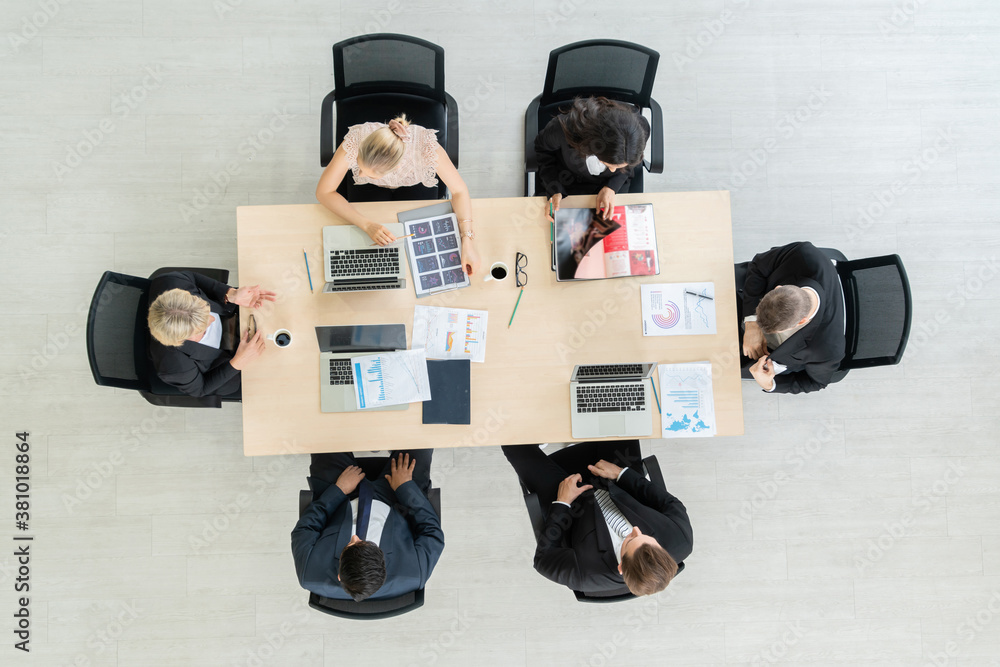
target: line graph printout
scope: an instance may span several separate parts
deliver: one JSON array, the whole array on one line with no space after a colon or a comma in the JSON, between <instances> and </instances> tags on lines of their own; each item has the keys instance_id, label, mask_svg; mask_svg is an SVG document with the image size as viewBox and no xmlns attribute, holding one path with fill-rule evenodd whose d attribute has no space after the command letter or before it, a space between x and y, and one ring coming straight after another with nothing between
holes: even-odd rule
<instances>
[{"instance_id":1,"label":"line graph printout","mask_svg":"<svg viewBox=\"0 0 1000 667\"><path fill-rule=\"evenodd\" d=\"M714 284L710 282L689 283L641 284L642 323L644 336L697 335L716 334L716 321Z\"/></svg>"},{"instance_id":2,"label":"line graph printout","mask_svg":"<svg viewBox=\"0 0 1000 667\"><path fill-rule=\"evenodd\" d=\"M355 395L359 409L371 408L430 400L431 395L428 377L425 349L415 349L361 356L350 358L354 377Z\"/></svg>"},{"instance_id":3,"label":"line graph printout","mask_svg":"<svg viewBox=\"0 0 1000 667\"><path fill-rule=\"evenodd\" d=\"M473 362L483 363L485 358L488 316L488 312L483 310L457 309L416 305L414 312L414 322L412 342L412 348L424 348L428 357L432 359L469 359Z\"/></svg>"},{"instance_id":4,"label":"line graph printout","mask_svg":"<svg viewBox=\"0 0 1000 667\"><path fill-rule=\"evenodd\" d=\"M716 435L716 422L714 404L711 361L680 364L659 364L658 368L662 406L661 422L663 438L693 437L710 437Z\"/></svg>"}]
</instances>

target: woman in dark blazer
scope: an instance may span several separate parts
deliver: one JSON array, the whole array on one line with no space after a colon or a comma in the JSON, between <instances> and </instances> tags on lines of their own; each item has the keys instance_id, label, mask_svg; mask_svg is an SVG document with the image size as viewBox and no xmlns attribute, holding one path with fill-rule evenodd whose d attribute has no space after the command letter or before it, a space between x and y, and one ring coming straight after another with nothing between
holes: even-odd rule
<instances>
[{"instance_id":1,"label":"woman in dark blazer","mask_svg":"<svg viewBox=\"0 0 1000 667\"><path fill-rule=\"evenodd\" d=\"M650 135L649 124L634 107L602 97L577 98L570 108L554 118L544 127L534 141L538 168L535 194L548 197L554 211L559 209L563 196L582 194L597 194L596 210L605 219L609 219L613 213L615 193L627 190L634 168L642 163L644 149Z\"/></svg>"},{"instance_id":2,"label":"woman in dark blazer","mask_svg":"<svg viewBox=\"0 0 1000 667\"><path fill-rule=\"evenodd\" d=\"M238 313L238 306L257 308L266 300L274 301L275 294L256 286L236 289L213 279L190 271L165 273L152 281L149 294L150 304L148 323L151 335L150 354L158 376L164 382L191 396L231 395L240 389L240 371L261 354L264 348L264 339L260 330L250 339L241 336L235 354L225 340L226 321Z\"/></svg>"}]
</instances>

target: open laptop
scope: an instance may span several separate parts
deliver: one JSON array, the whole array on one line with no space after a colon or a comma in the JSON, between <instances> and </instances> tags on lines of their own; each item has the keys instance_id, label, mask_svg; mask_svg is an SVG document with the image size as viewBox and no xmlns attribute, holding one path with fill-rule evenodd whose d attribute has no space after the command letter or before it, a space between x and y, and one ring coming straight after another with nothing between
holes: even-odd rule
<instances>
[{"instance_id":1,"label":"open laptop","mask_svg":"<svg viewBox=\"0 0 1000 667\"><path fill-rule=\"evenodd\" d=\"M400 324L384 325L319 326L315 328L320 350L320 392L322 412L352 412L358 410L350 361L351 357L406 349L405 325ZM366 411L407 409L408 404L370 408Z\"/></svg>"},{"instance_id":2,"label":"open laptop","mask_svg":"<svg viewBox=\"0 0 1000 667\"><path fill-rule=\"evenodd\" d=\"M656 365L652 363L626 363L599 365L575 365L570 384L572 436L576 438L586 438L616 436L640 437L653 435L651 392L647 385Z\"/></svg>"},{"instance_id":3,"label":"open laptop","mask_svg":"<svg viewBox=\"0 0 1000 667\"><path fill-rule=\"evenodd\" d=\"M395 289L406 288L405 250L401 243L384 246L373 245L370 236L355 225L335 225L323 227L323 249L325 280L324 293ZM397 222L385 225L390 232L398 238L404 234L403 225Z\"/></svg>"}]
</instances>

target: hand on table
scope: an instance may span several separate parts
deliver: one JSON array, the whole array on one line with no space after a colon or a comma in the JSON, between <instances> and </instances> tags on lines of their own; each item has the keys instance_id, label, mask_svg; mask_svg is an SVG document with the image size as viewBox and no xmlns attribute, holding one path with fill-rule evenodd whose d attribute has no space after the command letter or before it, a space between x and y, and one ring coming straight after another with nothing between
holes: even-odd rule
<instances>
[{"instance_id":1,"label":"hand on table","mask_svg":"<svg viewBox=\"0 0 1000 667\"><path fill-rule=\"evenodd\" d=\"M598 193L595 208L598 214L602 219L607 220L613 216L614 207L615 191L608 187L603 187Z\"/></svg>"},{"instance_id":2,"label":"hand on table","mask_svg":"<svg viewBox=\"0 0 1000 667\"><path fill-rule=\"evenodd\" d=\"M364 229L375 243L381 246L384 246L395 241L396 237L383 225L372 222L367 224Z\"/></svg>"},{"instance_id":3,"label":"hand on table","mask_svg":"<svg viewBox=\"0 0 1000 667\"><path fill-rule=\"evenodd\" d=\"M463 269L467 275L471 276L475 274L479 269L481 261L474 244L473 239L463 236L462 241L461 256Z\"/></svg>"},{"instance_id":4,"label":"hand on table","mask_svg":"<svg viewBox=\"0 0 1000 667\"><path fill-rule=\"evenodd\" d=\"M237 370L242 371L246 366L254 361L264 352L265 346L265 340L262 331L258 330L252 337L241 337L237 350L230 362L231 366Z\"/></svg>"},{"instance_id":5,"label":"hand on table","mask_svg":"<svg viewBox=\"0 0 1000 667\"><path fill-rule=\"evenodd\" d=\"M550 208L547 204L545 210L547 220L553 221L554 217L554 212L558 211L560 207L560 203L562 198L562 194L558 193L551 196L547 202L551 204L552 216L549 212Z\"/></svg>"}]
</instances>

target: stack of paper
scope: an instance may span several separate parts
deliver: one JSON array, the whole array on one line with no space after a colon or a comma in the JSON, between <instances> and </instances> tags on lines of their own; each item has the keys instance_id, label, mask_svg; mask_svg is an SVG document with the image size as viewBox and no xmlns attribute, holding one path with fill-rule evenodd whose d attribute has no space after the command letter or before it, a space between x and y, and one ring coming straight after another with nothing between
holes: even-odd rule
<instances>
[{"instance_id":1,"label":"stack of paper","mask_svg":"<svg viewBox=\"0 0 1000 667\"><path fill-rule=\"evenodd\" d=\"M435 359L466 359L483 364L485 357L488 311L421 306L417 305L414 312L414 324L412 342L412 348L424 348L428 357Z\"/></svg>"},{"instance_id":2,"label":"stack of paper","mask_svg":"<svg viewBox=\"0 0 1000 667\"><path fill-rule=\"evenodd\" d=\"M641 299L644 336L716 334L716 317L714 295L714 284L710 282L696 283L646 284L641 285Z\"/></svg>"},{"instance_id":3,"label":"stack of paper","mask_svg":"<svg viewBox=\"0 0 1000 667\"><path fill-rule=\"evenodd\" d=\"M716 435L716 423L713 392L711 362L695 362L680 364L660 364L658 368L662 403L662 437L667 438L690 437L708 437Z\"/></svg>"},{"instance_id":4,"label":"stack of paper","mask_svg":"<svg viewBox=\"0 0 1000 667\"><path fill-rule=\"evenodd\" d=\"M351 358L354 380L355 394L358 408L363 409L431 400L426 355L423 349L381 353Z\"/></svg>"}]
</instances>

